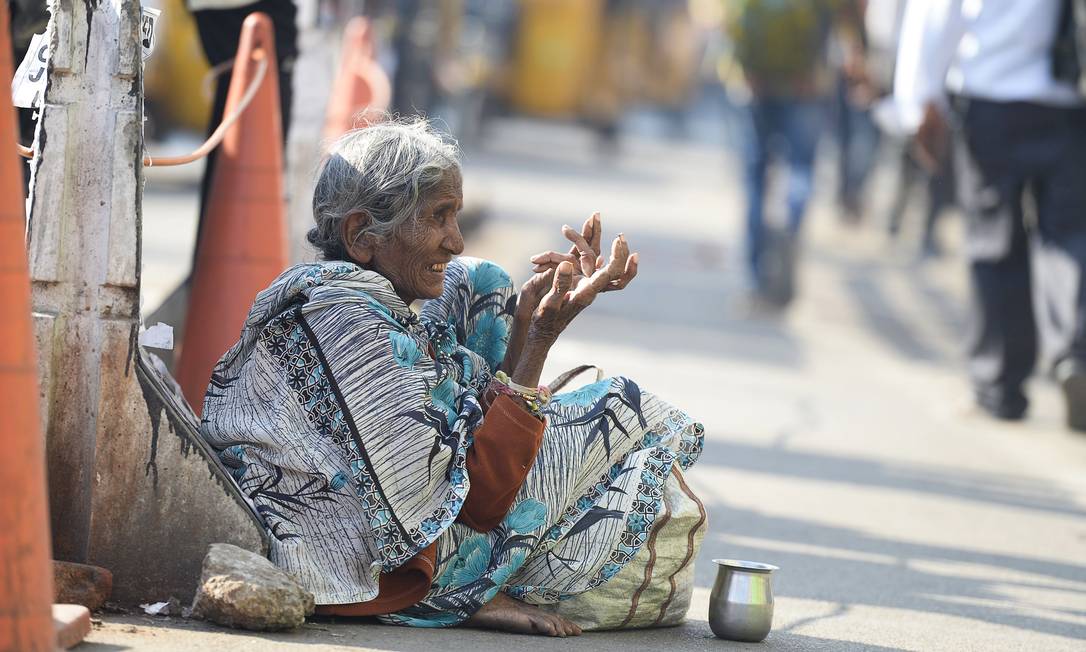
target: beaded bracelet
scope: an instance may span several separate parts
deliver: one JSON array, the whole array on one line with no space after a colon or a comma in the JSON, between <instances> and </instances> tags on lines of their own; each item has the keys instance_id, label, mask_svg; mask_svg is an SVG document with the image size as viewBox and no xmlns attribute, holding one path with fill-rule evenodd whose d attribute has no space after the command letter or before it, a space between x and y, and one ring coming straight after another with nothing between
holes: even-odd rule
<instances>
[{"instance_id":1,"label":"beaded bracelet","mask_svg":"<svg viewBox=\"0 0 1086 652\"><path fill-rule=\"evenodd\" d=\"M550 402L552 395L548 387L542 384L535 389L514 383L504 371L497 371L494 375L494 382L491 383L490 388L497 393L520 398L525 402L530 412L542 419L542 409Z\"/></svg>"}]
</instances>

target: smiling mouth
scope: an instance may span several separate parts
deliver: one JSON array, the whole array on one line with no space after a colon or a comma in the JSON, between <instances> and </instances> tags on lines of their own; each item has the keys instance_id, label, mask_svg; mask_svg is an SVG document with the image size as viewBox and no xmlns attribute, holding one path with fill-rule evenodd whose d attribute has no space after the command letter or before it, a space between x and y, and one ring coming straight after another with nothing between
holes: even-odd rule
<instances>
[{"instance_id":1,"label":"smiling mouth","mask_svg":"<svg viewBox=\"0 0 1086 652\"><path fill-rule=\"evenodd\" d=\"M440 263L429 266L429 271L436 273L443 273L447 267L447 263Z\"/></svg>"}]
</instances>

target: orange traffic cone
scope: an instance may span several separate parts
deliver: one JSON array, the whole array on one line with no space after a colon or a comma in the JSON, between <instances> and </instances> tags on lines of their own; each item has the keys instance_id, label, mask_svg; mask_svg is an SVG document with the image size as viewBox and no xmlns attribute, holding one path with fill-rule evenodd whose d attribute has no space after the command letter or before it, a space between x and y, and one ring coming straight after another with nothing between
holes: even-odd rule
<instances>
[{"instance_id":1,"label":"orange traffic cone","mask_svg":"<svg viewBox=\"0 0 1086 652\"><path fill-rule=\"evenodd\" d=\"M207 209L193 272L190 298L177 373L179 385L198 416L214 364L236 341L255 295L264 288L288 265L287 226L283 187L282 127L272 21L263 13L253 13L244 22L224 114L229 116L242 99L263 60L267 66L262 83L245 112L226 134L219 151L207 199Z\"/></svg>"},{"instance_id":2,"label":"orange traffic cone","mask_svg":"<svg viewBox=\"0 0 1086 652\"><path fill-rule=\"evenodd\" d=\"M345 28L339 71L329 100L323 136L327 140L332 140L352 129L366 126L382 119L391 102L391 84L387 75L374 59L374 50L370 24L365 17L354 17Z\"/></svg>"},{"instance_id":3,"label":"orange traffic cone","mask_svg":"<svg viewBox=\"0 0 1086 652\"><path fill-rule=\"evenodd\" d=\"M22 172L18 158L12 155L16 143L14 111L9 101L0 103L0 159L0 308L5 316L0 322L0 391L5 407L0 422L0 488L0 578L0 650L55 650L56 642L52 618L53 583L50 556L44 449L40 421L37 361L32 337L30 285L26 248L26 221L23 203ZM11 79L12 69L7 2L0 4L0 79Z\"/></svg>"}]
</instances>

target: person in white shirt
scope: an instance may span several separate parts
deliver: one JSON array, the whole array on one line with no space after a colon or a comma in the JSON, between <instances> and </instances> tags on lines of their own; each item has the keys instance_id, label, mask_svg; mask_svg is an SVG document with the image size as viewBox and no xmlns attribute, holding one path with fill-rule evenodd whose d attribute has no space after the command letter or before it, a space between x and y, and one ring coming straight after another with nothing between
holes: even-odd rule
<instances>
[{"instance_id":1,"label":"person in white shirt","mask_svg":"<svg viewBox=\"0 0 1086 652\"><path fill-rule=\"evenodd\" d=\"M951 134L960 198L968 221L966 242L976 314L969 337L970 371L978 405L997 419L1023 419L1029 404L1022 386L1033 371L1038 354L1037 329L1052 352L1056 375L1065 392L1069 427L1086 432L1086 107L1074 84L1055 78L1053 54L1068 2L1057 0L909 0L904 18L893 91L902 123L915 131L917 149L932 167L946 154L945 139Z\"/></svg>"}]
</instances>

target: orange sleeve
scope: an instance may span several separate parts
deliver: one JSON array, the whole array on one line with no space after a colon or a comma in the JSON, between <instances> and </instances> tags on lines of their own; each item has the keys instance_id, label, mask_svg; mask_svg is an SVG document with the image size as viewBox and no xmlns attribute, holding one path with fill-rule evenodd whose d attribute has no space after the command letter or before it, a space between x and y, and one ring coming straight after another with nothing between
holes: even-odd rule
<instances>
[{"instance_id":1,"label":"orange sleeve","mask_svg":"<svg viewBox=\"0 0 1086 652\"><path fill-rule=\"evenodd\" d=\"M481 426L476 429L473 444L467 454L467 468L472 487L457 520L480 532L486 532L497 526L508 512L534 461L542 441L544 424L509 397L500 394L491 405ZM416 603L428 593L435 570L436 542L391 573L382 573L379 579L379 596L373 600L361 603L316 606L316 614L334 616L369 616L393 613Z\"/></svg>"},{"instance_id":2,"label":"orange sleeve","mask_svg":"<svg viewBox=\"0 0 1086 652\"><path fill-rule=\"evenodd\" d=\"M379 592L378 597L368 602L342 604L317 605L314 612L320 615L339 616L373 616L397 612L420 601L428 593L435 570L436 562L436 542L390 573L382 573L379 578Z\"/></svg>"},{"instance_id":3,"label":"orange sleeve","mask_svg":"<svg viewBox=\"0 0 1086 652\"><path fill-rule=\"evenodd\" d=\"M534 462L542 442L544 423L519 405L509 396L499 394L488 410L482 424L475 431L473 444L467 454L467 468L471 486L466 501L456 520L479 532L487 532L497 526L508 512L530 469Z\"/></svg>"}]
</instances>

